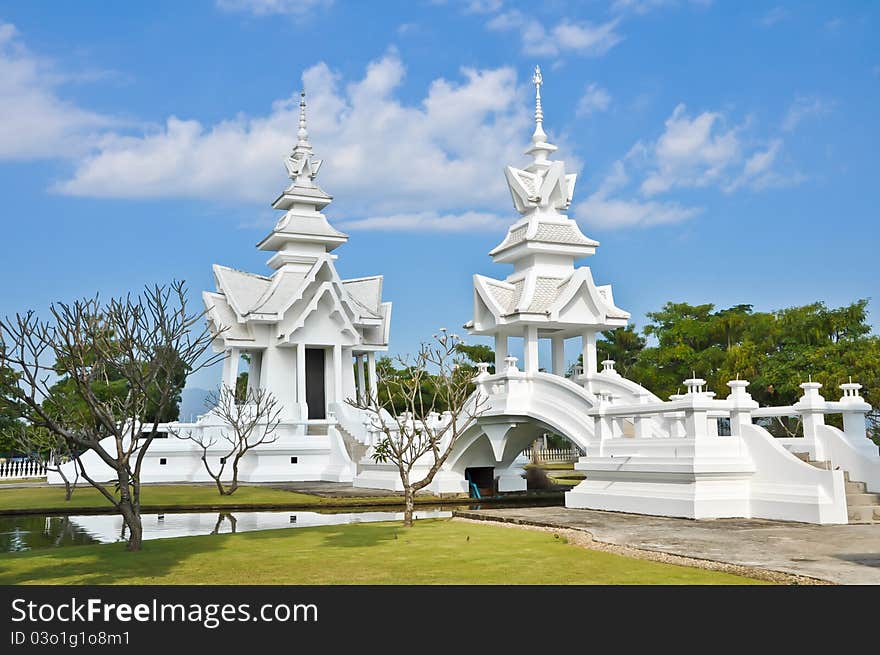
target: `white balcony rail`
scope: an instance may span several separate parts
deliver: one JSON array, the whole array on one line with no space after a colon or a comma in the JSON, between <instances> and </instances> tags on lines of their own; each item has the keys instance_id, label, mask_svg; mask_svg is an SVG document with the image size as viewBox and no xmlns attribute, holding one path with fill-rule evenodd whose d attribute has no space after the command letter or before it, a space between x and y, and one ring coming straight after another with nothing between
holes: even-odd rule
<instances>
[{"instance_id":1,"label":"white balcony rail","mask_svg":"<svg viewBox=\"0 0 880 655\"><path fill-rule=\"evenodd\" d=\"M45 461L35 460L8 460L0 463L0 480L9 480L34 478L45 479L47 474Z\"/></svg>"}]
</instances>

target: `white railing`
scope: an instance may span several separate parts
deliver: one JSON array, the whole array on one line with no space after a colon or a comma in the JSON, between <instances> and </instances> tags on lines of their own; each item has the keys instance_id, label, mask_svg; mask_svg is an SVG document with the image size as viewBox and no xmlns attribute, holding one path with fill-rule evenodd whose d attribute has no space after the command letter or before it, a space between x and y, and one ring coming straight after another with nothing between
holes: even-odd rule
<instances>
[{"instance_id":1,"label":"white railing","mask_svg":"<svg viewBox=\"0 0 880 655\"><path fill-rule=\"evenodd\" d=\"M872 409L857 392L862 387L855 383L842 384L843 396L839 401L826 401L819 393L822 384L809 382L800 385L805 394L794 405L778 407L760 407L745 390L749 382L737 380L728 382L731 392L726 399L716 400L714 394L705 390L705 381L697 379L685 380L688 393L671 397L670 401L626 403L617 403L600 393L600 404L588 413L594 418L596 438L600 441L625 438L702 438L719 436L719 419L729 420L731 434L738 435L740 426L753 423L753 419L777 417L798 417L803 425L803 437L780 438L780 442L790 449L804 443L804 451L821 458L821 445L818 454L814 445L825 423L824 416L830 414L843 414L843 433L852 444L867 453L877 453L877 449L867 436L865 416Z\"/></svg>"},{"instance_id":2,"label":"white railing","mask_svg":"<svg viewBox=\"0 0 880 655\"><path fill-rule=\"evenodd\" d=\"M7 461L0 463L0 480L26 479L29 478L46 478L47 474L45 462L36 460L28 460L24 461Z\"/></svg>"}]
</instances>

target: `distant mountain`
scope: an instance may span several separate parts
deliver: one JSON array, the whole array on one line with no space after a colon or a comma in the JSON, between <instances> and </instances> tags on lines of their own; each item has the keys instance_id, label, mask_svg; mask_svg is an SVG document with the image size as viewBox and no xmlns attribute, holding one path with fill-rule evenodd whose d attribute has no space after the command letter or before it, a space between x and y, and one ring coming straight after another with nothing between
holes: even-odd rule
<instances>
[{"instance_id":1,"label":"distant mountain","mask_svg":"<svg viewBox=\"0 0 880 655\"><path fill-rule=\"evenodd\" d=\"M208 411L205 402L211 392L205 389L188 387L183 390L181 398L179 421L188 422L194 421L196 417Z\"/></svg>"}]
</instances>

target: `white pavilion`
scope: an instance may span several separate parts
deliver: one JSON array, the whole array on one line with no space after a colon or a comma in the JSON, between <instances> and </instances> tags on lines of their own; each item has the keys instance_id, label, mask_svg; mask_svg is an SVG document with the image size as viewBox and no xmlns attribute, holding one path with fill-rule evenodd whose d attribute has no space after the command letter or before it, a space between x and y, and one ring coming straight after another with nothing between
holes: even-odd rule
<instances>
[{"instance_id":1,"label":"white pavilion","mask_svg":"<svg viewBox=\"0 0 880 655\"><path fill-rule=\"evenodd\" d=\"M507 165L505 174L515 209L522 217L511 225L503 241L489 253L495 263L511 264L514 270L502 281L480 275L474 275L474 318L464 326L471 334L494 337L495 371L504 371L509 337L521 337L523 341L523 370L528 373L538 372L539 339L550 339L552 374L566 374L564 340L573 337L582 339L583 371L588 378L597 372L596 336L598 332L626 325L631 314L615 306L611 285L596 286L589 267L575 267L575 261L593 255L600 243L582 234L577 222L565 215L571 203L577 175L566 173L564 162L549 159L558 147L549 143L544 131L540 89L543 80L538 67L533 81L536 87L535 129L526 153L534 159L524 170Z\"/></svg>"}]
</instances>

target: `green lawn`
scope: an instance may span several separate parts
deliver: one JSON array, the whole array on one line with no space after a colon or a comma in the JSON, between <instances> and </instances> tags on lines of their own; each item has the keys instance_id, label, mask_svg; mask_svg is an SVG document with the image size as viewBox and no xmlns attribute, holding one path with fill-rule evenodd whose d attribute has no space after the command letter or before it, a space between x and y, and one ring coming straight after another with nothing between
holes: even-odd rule
<instances>
[{"instance_id":1,"label":"green lawn","mask_svg":"<svg viewBox=\"0 0 880 655\"><path fill-rule=\"evenodd\" d=\"M287 507L344 506L402 504L402 496L351 498L328 498L259 486L242 486L231 496L221 496L214 486L174 485L149 485L142 487L142 510L198 507L251 506L257 508L283 506ZM88 486L78 488L70 501L65 501L63 487L28 487L9 489L0 488L0 510L63 511L82 509L111 508L107 500L94 489ZM419 496L417 502L439 502L438 498L431 496Z\"/></svg>"},{"instance_id":2,"label":"green lawn","mask_svg":"<svg viewBox=\"0 0 880 655\"><path fill-rule=\"evenodd\" d=\"M634 559L570 545L550 533L444 520L423 520L407 531L398 523L359 524L153 540L146 542L143 552L127 553L122 544L68 547L0 556L0 584L755 584L759 581L719 572Z\"/></svg>"}]
</instances>

